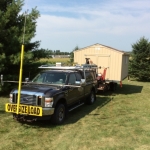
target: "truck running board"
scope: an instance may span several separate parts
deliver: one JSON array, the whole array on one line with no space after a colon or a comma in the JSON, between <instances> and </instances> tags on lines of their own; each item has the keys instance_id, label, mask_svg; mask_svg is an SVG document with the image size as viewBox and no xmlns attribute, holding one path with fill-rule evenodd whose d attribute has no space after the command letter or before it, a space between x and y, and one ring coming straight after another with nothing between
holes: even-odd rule
<instances>
[{"instance_id":1,"label":"truck running board","mask_svg":"<svg viewBox=\"0 0 150 150\"><path fill-rule=\"evenodd\" d=\"M70 109L69 108L69 112L70 112L75 109L83 105L84 105L84 103L80 103L82 104L77 105L74 107Z\"/></svg>"}]
</instances>

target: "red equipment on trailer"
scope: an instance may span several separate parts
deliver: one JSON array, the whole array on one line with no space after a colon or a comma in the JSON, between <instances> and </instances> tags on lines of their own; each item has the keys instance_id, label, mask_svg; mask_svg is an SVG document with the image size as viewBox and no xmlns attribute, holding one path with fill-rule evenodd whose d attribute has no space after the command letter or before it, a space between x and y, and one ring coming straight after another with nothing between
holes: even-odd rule
<instances>
[{"instance_id":1,"label":"red equipment on trailer","mask_svg":"<svg viewBox=\"0 0 150 150\"><path fill-rule=\"evenodd\" d=\"M115 91L117 87L117 83L115 82L106 81L105 79L106 75L107 68L104 68L102 75L101 73L98 73L97 78L98 86L98 90L103 91L112 90L110 91Z\"/></svg>"}]
</instances>

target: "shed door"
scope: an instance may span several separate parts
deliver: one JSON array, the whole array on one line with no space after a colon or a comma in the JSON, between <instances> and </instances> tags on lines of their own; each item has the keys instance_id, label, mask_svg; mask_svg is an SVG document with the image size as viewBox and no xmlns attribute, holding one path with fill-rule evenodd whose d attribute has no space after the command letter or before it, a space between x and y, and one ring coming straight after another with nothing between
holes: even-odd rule
<instances>
[{"instance_id":1,"label":"shed door","mask_svg":"<svg viewBox=\"0 0 150 150\"><path fill-rule=\"evenodd\" d=\"M103 54L99 54L95 55L97 54L91 55L93 54L89 55L91 54L87 55L85 55L85 58L90 58L90 59L93 63L94 64L95 64L99 67L97 68L101 67L101 69L98 69L98 73L101 73L101 75L106 67L107 69L106 74L106 78L105 79L109 80L110 74L109 76L110 70L110 55L106 54L107 55Z\"/></svg>"},{"instance_id":2,"label":"shed door","mask_svg":"<svg viewBox=\"0 0 150 150\"><path fill-rule=\"evenodd\" d=\"M98 69L98 73L101 73L102 74L105 68L107 68L106 75L105 79L109 79L110 74L109 76L110 70L110 55L104 55L106 56L102 55L98 55L97 63L98 67L101 67L101 69Z\"/></svg>"}]
</instances>

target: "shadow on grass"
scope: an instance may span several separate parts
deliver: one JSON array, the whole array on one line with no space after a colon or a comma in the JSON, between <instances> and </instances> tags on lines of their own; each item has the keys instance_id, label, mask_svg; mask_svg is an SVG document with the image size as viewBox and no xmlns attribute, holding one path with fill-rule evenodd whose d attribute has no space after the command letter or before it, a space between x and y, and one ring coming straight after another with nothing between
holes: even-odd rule
<instances>
[{"instance_id":1,"label":"shadow on grass","mask_svg":"<svg viewBox=\"0 0 150 150\"><path fill-rule=\"evenodd\" d=\"M115 92L118 94L128 94L141 93L141 92L143 88L143 86L135 85L125 84L124 83L122 87L118 87L117 91Z\"/></svg>"},{"instance_id":2,"label":"shadow on grass","mask_svg":"<svg viewBox=\"0 0 150 150\"><path fill-rule=\"evenodd\" d=\"M89 115L93 110L102 108L104 106L111 101L111 98L108 96L104 97L101 98L99 96L96 101L93 105L83 105L80 107L68 113L67 117L66 118L66 119L62 125L71 124L76 122L87 115ZM46 121L38 121L30 123L31 122L19 122L23 125L25 125L25 126L25 127L29 128L29 126L27 126L26 125L30 125L30 127L34 128L42 127L47 128L55 128L56 126L57 125L53 125L50 121L46 120L48 121L44 120ZM100 115L98 114L91 114L94 115ZM59 126L61 126L60 124ZM58 125L57 126L58 128Z\"/></svg>"},{"instance_id":3,"label":"shadow on grass","mask_svg":"<svg viewBox=\"0 0 150 150\"><path fill-rule=\"evenodd\" d=\"M6 113L5 110L0 110L0 114L2 114Z\"/></svg>"},{"instance_id":4,"label":"shadow on grass","mask_svg":"<svg viewBox=\"0 0 150 150\"><path fill-rule=\"evenodd\" d=\"M119 84L116 90L117 91L112 92L114 91L109 91L101 92L103 91L98 91L97 95L102 95L106 96L110 95L114 94L112 95L117 94L126 94L124 95L128 94L141 93L141 92L143 88L143 86L136 85L124 84L123 85L121 88Z\"/></svg>"},{"instance_id":5,"label":"shadow on grass","mask_svg":"<svg viewBox=\"0 0 150 150\"><path fill-rule=\"evenodd\" d=\"M68 116L66 122L65 120L64 124L71 124L76 122L87 115L90 115L91 112L96 109L100 109L106 105L111 101L111 97L109 96L105 96L107 97L97 97L97 98L96 102L92 105L84 105L84 106L74 110L75 111L70 112ZM98 113L92 113L93 116L97 115L101 115Z\"/></svg>"}]
</instances>

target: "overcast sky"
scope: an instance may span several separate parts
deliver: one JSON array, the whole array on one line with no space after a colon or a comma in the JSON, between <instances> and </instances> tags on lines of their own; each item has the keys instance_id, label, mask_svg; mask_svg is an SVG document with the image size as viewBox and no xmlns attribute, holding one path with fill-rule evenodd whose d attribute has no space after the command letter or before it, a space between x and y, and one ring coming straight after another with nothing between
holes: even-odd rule
<instances>
[{"instance_id":1,"label":"overcast sky","mask_svg":"<svg viewBox=\"0 0 150 150\"><path fill-rule=\"evenodd\" d=\"M128 51L132 51L132 44L136 43L140 38L144 36L145 38L150 40L150 0L24 0L24 6L23 11L29 9L30 12L32 8L37 7L37 11L38 9L41 15L37 21L37 30L35 38L32 40L40 40L41 42L40 48L70 52L77 46L80 48L83 48L97 43L115 48L119 50Z\"/></svg>"}]
</instances>

